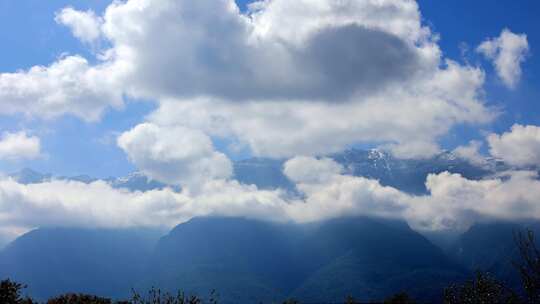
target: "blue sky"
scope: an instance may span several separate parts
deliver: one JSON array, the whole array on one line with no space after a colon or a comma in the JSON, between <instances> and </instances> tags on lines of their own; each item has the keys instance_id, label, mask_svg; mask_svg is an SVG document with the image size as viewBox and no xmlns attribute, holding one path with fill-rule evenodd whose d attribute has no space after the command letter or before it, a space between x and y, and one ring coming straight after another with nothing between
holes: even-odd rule
<instances>
[{"instance_id":1,"label":"blue sky","mask_svg":"<svg viewBox=\"0 0 540 304\"><path fill-rule=\"evenodd\" d=\"M489 101L499 104L505 108L505 115L493 125L494 131L500 132L506 130L513 122L538 124L540 117L540 104L535 101L540 100L540 89L538 85L540 78L540 59L537 52L540 40L539 22L536 17L540 12L540 3L536 1L488 1L484 0L476 1L435 1L423 0L419 2L425 20L437 32L441 34L440 44L446 55L457 60L462 58L460 46L461 43L466 43L471 50L466 58L473 64L482 65L488 72L486 90ZM494 37L498 35L502 28L508 28L517 33L526 33L530 48L530 54L523 68L523 78L517 90L509 90L500 84L491 66L477 54L473 53L474 47L487 37Z\"/></svg>"},{"instance_id":2,"label":"blue sky","mask_svg":"<svg viewBox=\"0 0 540 304\"><path fill-rule=\"evenodd\" d=\"M150 103L132 103L123 111L110 111L100 123L86 123L72 117L63 117L56 121L44 122L25 119L21 117L1 117L0 122L2 130L13 130L22 127L38 130L47 130L42 140L43 149L47 155L42 159L9 163L4 162L0 166L4 171L11 172L26 167L43 172L49 172L58 175L73 175L86 174L97 177L123 176L136 170L127 160L124 154L109 138L113 133L128 129L137 124L154 106ZM14 72L20 69L27 69L35 65L47 65L65 53L80 54L90 59L94 58L91 52L72 35L68 28L58 25L54 19L55 13L68 5L84 11L90 9L102 13L111 2L107 0L83 1L49 1L27 0L20 1L2 0L0 6L0 38L3 42L0 70L4 72Z\"/></svg>"},{"instance_id":3,"label":"blue sky","mask_svg":"<svg viewBox=\"0 0 540 304\"><path fill-rule=\"evenodd\" d=\"M441 143L444 148L452 149L473 139L481 138L485 132L501 133L508 130L514 123L540 125L540 67L540 57L536 54L540 43L540 29L537 18L540 14L540 4L536 1L437 1L420 0L419 4L424 24L430 26L433 31L440 34L439 44L446 57L480 67L486 71L486 81L484 88L488 104L503 109L500 117L487 124L472 127L460 125L454 126L451 132L442 136ZM135 126L157 107L154 102L128 102L124 110L108 109L102 120L98 122L86 122L68 115L52 120L29 119L19 115L0 117L0 127L4 132L26 129L39 134L44 156L37 160L8 162L0 162L0 171L9 172L25 167L61 175L87 174L98 177L121 176L137 169L127 159L126 155L115 143L115 136ZM2 44L2 55L0 61L0 72L14 72L21 69L27 69L35 65L48 65L64 54L79 54L95 63L91 49L72 36L69 28L58 24L54 20L55 13L68 5L80 10L92 9L100 15L110 2L106 0L76 1L0 0L0 40ZM488 37L497 37L504 27L516 33L526 33L531 50L523 67L523 75L516 89L511 90L502 85L490 63L473 49ZM229 153L232 159L250 156L246 152L237 154ZM224 148L228 141L215 140L217 148ZM463 53L463 45L468 46L468 52ZM246 1L240 1L239 6L244 7Z\"/></svg>"}]
</instances>

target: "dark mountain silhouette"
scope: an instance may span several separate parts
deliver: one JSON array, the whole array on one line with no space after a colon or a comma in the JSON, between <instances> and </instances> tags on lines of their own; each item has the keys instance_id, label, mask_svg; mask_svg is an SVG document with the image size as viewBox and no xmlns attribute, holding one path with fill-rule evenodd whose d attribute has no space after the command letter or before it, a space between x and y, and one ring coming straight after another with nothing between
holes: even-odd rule
<instances>
[{"instance_id":1,"label":"dark mountain silhouette","mask_svg":"<svg viewBox=\"0 0 540 304\"><path fill-rule=\"evenodd\" d=\"M218 292L220 303L255 303L261 301L269 303L289 298L295 298L307 302L339 302L349 295L361 301L380 300L404 290L420 301L439 301L443 287L462 280L476 270L487 271L510 286L519 286L519 278L510 261L518 258L513 232L528 227L539 233L540 225L536 222L523 222L519 223L497 222L475 225L461 236L446 254L403 222L363 217L339 218L322 222L305 224L277 223L241 218L208 217L193 219L176 227L164 236L157 231L135 229L127 230L103 230L56 228L37 229L20 237L0 252L0 278L10 278L28 284L30 295L42 299L69 292L93 294L115 298L123 298L129 295L132 288L143 291L155 285L165 291L175 292L179 289L205 297L214 289Z\"/></svg>"},{"instance_id":2,"label":"dark mountain silhouette","mask_svg":"<svg viewBox=\"0 0 540 304\"><path fill-rule=\"evenodd\" d=\"M392 294L405 290L417 298L430 301L438 299L442 288L450 282L461 279L464 273L460 267L448 260L442 251L422 236L412 230L404 222L367 218L345 218L332 220L319 224L311 236L306 247L316 254L318 262L313 268L314 272L294 291L293 296L309 302L337 302L345 295L351 295L356 299L365 301L380 300Z\"/></svg>"},{"instance_id":3,"label":"dark mountain silhouette","mask_svg":"<svg viewBox=\"0 0 540 304\"><path fill-rule=\"evenodd\" d=\"M508 285L515 288L521 284L519 274L512 263L520 261L520 256L518 251L515 237L517 233L525 231L528 229L532 230L536 236L540 235L540 223L537 221L526 221L514 222L497 221L488 223L482 223L474 225L467 231L461 235L453 246L448 250L448 255L463 266L472 271L481 270L489 273L503 282Z\"/></svg>"},{"instance_id":4,"label":"dark mountain silhouette","mask_svg":"<svg viewBox=\"0 0 540 304\"><path fill-rule=\"evenodd\" d=\"M148 230L100 230L57 228L47 228L34 230L20 237L6 247L0 254L0 277L7 277L27 284L29 293L37 299L45 299L63 293L70 292L96 294L114 297L124 297L130 294L131 289L144 272L149 257L161 233Z\"/></svg>"},{"instance_id":5,"label":"dark mountain silhouette","mask_svg":"<svg viewBox=\"0 0 540 304\"><path fill-rule=\"evenodd\" d=\"M332 220L320 223L303 225L277 224L239 218L199 218L180 225L159 241L153 261L149 284L172 290L182 286L187 292L205 295L213 289L218 289L222 303L251 303L259 301L271 302L290 297L310 302L341 302L347 294L363 300L379 300L391 294L413 286L422 282L423 292L412 292L423 299L432 299L435 294L440 295L443 286L462 277L464 273L460 267L448 260L440 250L404 223L359 217Z\"/></svg>"},{"instance_id":6,"label":"dark mountain silhouette","mask_svg":"<svg viewBox=\"0 0 540 304\"><path fill-rule=\"evenodd\" d=\"M158 243L149 276L151 284L174 292L180 285L187 293L206 294L213 289L219 290L221 300L234 300L238 303L275 300L284 297L295 285L301 272L301 265L296 264L295 246L301 236L296 226L275 224L240 218L196 218L175 228Z\"/></svg>"},{"instance_id":7,"label":"dark mountain silhouette","mask_svg":"<svg viewBox=\"0 0 540 304\"><path fill-rule=\"evenodd\" d=\"M8 277L28 284L31 296L41 299L68 292L78 292L116 298L128 296L132 287L143 290L155 285L172 292L181 289L188 293L206 296L214 289L218 292L220 303L238 303L273 302L291 297L307 301L342 301L348 294L364 300L379 300L400 290L411 290L412 294L424 300L435 296L428 291L436 290L439 297L442 287L462 276L464 272L443 255L440 250L405 224L400 222L359 217L336 219L319 223L303 224L274 223L240 218L197 218L179 225L157 242L157 232L141 230L93 230L60 228L35 230L20 237L0 253L0 277ZM426 292L415 292L415 283L420 288Z\"/></svg>"}]
</instances>

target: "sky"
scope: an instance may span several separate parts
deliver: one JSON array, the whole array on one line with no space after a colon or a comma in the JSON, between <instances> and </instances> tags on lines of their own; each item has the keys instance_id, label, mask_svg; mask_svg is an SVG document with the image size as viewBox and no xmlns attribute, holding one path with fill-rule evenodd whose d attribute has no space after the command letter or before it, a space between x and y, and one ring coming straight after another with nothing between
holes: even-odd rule
<instances>
[{"instance_id":1,"label":"sky","mask_svg":"<svg viewBox=\"0 0 540 304\"><path fill-rule=\"evenodd\" d=\"M450 218L453 227L471 224L460 216L471 206L430 206L425 200L452 201L454 193L448 187L465 183L488 207L474 212L491 216L520 217L509 209L523 203L520 183L539 187L530 167L540 165L540 89L539 24L540 4L536 1L508 1L318 0L283 1L183 0L76 1L0 0L0 136L0 172L7 174L26 167L60 176L85 174L99 178L124 176L136 170L168 185L182 185L182 192L119 193L103 184L82 185L55 183L27 187L7 178L0 182L0 216L8 224L0 227L11 234L33 227L54 223L125 226L149 225L137 213L123 221L110 210L93 209L89 218L85 203L101 194L124 202L127 209L132 200L141 201L141 211L165 214L170 225L194 215L229 212L231 204L216 205L215 199L227 201L233 195L231 212L266 218L312 220L346 212L352 201L344 201L342 207L325 207L323 198L331 199L334 188L351 187L368 202L357 210L383 216L403 217L423 229L443 229ZM451 175L433 176L425 182L432 187L431 198L417 198L382 186L376 181L347 177L339 167L320 157L352 147L381 148L400 158L426 158L447 150L478 164L486 157L497 157L514 167L509 180L493 179L482 184ZM251 157L265 157L289 160L289 176L316 206L307 213L280 192L267 192L232 181L232 161ZM49 197L53 190L88 193L88 197L74 203L66 197ZM498 206L489 203L487 191L505 193ZM34 214L45 209L53 215L44 220ZM303 166L322 169L315 178ZM24 206L6 202L14 197ZM155 197L166 197L165 202L156 204Z\"/></svg>"}]
</instances>

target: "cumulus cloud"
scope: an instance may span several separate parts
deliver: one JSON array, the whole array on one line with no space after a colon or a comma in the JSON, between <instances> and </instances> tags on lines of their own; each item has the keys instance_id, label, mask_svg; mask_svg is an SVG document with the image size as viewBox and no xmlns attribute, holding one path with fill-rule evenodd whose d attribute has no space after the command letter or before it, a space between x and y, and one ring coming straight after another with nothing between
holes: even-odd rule
<instances>
[{"instance_id":1,"label":"cumulus cloud","mask_svg":"<svg viewBox=\"0 0 540 304\"><path fill-rule=\"evenodd\" d=\"M442 59L441 53L429 28L422 26L417 3L410 1L347 1L337 3L325 0L315 2L274 0L254 3L247 15L241 14L233 1L141 1L114 4L105 12L103 29L107 38L112 41L119 60L136 62L134 76L129 79L135 95L158 96L167 109L159 113L173 117L180 126L192 121L184 111L187 107L201 115L195 125L221 125L223 129L218 131L249 147L256 156L289 157L300 154L311 155L338 151L353 143L378 140L388 145L401 157L428 156L438 152L437 138L445 134L454 125L464 123L483 123L492 119L492 113L484 105L479 93L485 78L481 70Z\"/></svg>"},{"instance_id":2,"label":"cumulus cloud","mask_svg":"<svg viewBox=\"0 0 540 304\"><path fill-rule=\"evenodd\" d=\"M79 56L68 56L61 59L49 66L35 66L26 71L19 71L12 73L0 73L0 114L8 114L23 113L29 117L54 118L67 113L74 115L87 121L97 121L105 109L110 106L119 108L123 106L122 91L117 88L118 80L116 76L123 71L120 66L107 64L91 66L87 60Z\"/></svg>"},{"instance_id":3,"label":"cumulus cloud","mask_svg":"<svg viewBox=\"0 0 540 304\"><path fill-rule=\"evenodd\" d=\"M0 232L6 237L38 227L54 226L104 228L161 227L170 228L193 217L217 214L227 216L245 216L267 220L282 220L286 218L283 214L284 201L280 198L281 192L277 190L273 191L258 190L256 187L243 185L233 181L217 180L205 182L202 191L195 194L184 189L180 192L168 188L143 192L112 188L109 184L103 181L97 181L88 184L74 181L54 180L37 184L23 185L9 178L1 178L0 183Z\"/></svg>"},{"instance_id":4,"label":"cumulus cloud","mask_svg":"<svg viewBox=\"0 0 540 304\"><path fill-rule=\"evenodd\" d=\"M247 145L255 155L274 157L291 157L297 155L318 155L337 152L353 143L364 142L378 142L385 146L390 146L395 153L402 157L428 157L438 152L437 138L445 134L456 124L471 124L490 121L494 116L478 99L478 89L484 78L482 71L474 68L460 66L453 62L448 62L447 69L438 72L433 78L394 90L390 90L354 101L343 103L314 102L299 100L234 103L226 100L205 97L193 99L174 100L162 100L160 108L149 117L150 122L160 125L181 125L202 130L212 136L232 138Z\"/></svg>"},{"instance_id":5,"label":"cumulus cloud","mask_svg":"<svg viewBox=\"0 0 540 304\"><path fill-rule=\"evenodd\" d=\"M529 50L527 38L526 34L516 34L505 28L501 33L499 37L488 39L478 46L477 51L484 55L487 58L492 60L498 75L506 86L510 88L515 88L521 77L521 65L525 60Z\"/></svg>"},{"instance_id":6,"label":"cumulus cloud","mask_svg":"<svg viewBox=\"0 0 540 304\"><path fill-rule=\"evenodd\" d=\"M540 210L537 199L540 194L540 183L536 172L526 171L517 171L513 172L506 172L495 178L477 181L469 180L457 174L445 173L428 175L426 185L431 195L424 197L416 197L412 199L411 207L406 216L416 229L465 229L475 222L488 219L518 220L523 219L540 219Z\"/></svg>"},{"instance_id":7,"label":"cumulus cloud","mask_svg":"<svg viewBox=\"0 0 540 304\"><path fill-rule=\"evenodd\" d=\"M430 174L425 182L430 195L419 196L407 194L391 187L382 186L378 181L362 177L339 174L334 167L327 164L328 160L304 159L289 160L296 168L291 172L302 172L300 164L304 164L304 169L311 167L327 169L324 181L308 178L298 182L297 187L305 196L303 202L289 204L286 208L288 217L297 222L318 220L348 215L363 215L402 219L407 221L415 230L464 230L476 222L497 219L509 220L530 219L540 219L540 207L537 200L540 194L540 181L536 172L528 171L509 171L484 180L469 180L458 174L443 172L439 174Z\"/></svg>"},{"instance_id":8,"label":"cumulus cloud","mask_svg":"<svg viewBox=\"0 0 540 304\"><path fill-rule=\"evenodd\" d=\"M335 175L342 173L345 169L343 167L332 160L328 158L317 159L310 157L295 157L285 163L283 172L290 180L296 183L323 183L331 179Z\"/></svg>"},{"instance_id":9,"label":"cumulus cloud","mask_svg":"<svg viewBox=\"0 0 540 304\"><path fill-rule=\"evenodd\" d=\"M296 182L296 187L304 196L303 201L286 205L287 216L294 221L299 222L317 221L335 217L361 215L397 218L403 218L403 213L406 208L406 200L409 196L393 188L382 186L378 181L365 178L341 174L343 167L328 158L318 159L307 157L296 157L285 163L284 172L290 179Z\"/></svg>"},{"instance_id":10,"label":"cumulus cloud","mask_svg":"<svg viewBox=\"0 0 540 304\"><path fill-rule=\"evenodd\" d=\"M481 154L480 150L482 146L482 141L472 140L467 145L459 146L453 150L453 154L461 158L469 161L470 163L478 165L482 165L486 163L486 157Z\"/></svg>"},{"instance_id":11,"label":"cumulus cloud","mask_svg":"<svg viewBox=\"0 0 540 304\"><path fill-rule=\"evenodd\" d=\"M337 6L326 0L293 4L288 1L278 0L260 3L258 10L247 15L241 14L233 0L204 1L161 1L133 0L110 5L105 14L103 29L106 36L113 44L113 50L118 52L119 60L137 61L131 81L136 92L150 96L187 97L210 95L234 100L295 99L325 99L329 101L348 99L356 92L362 93L382 88L395 81L401 81L422 70L423 65L437 62L439 51L423 33L429 30L421 27L416 4L409 1L396 1L385 3L365 0L363 5L356 5L351 2ZM366 17L366 11L386 16L388 20L409 18L408 31L396 30L393 23L373 22L374 17ZM283 34L284 22L295 23L293 28L302 29L302 36ZM298 15L289 13L289 9L297 9Z\"/></svg>"},{"instance_id":12,"label":"cumulus cloud","mask_svg":"<svg viewBox=\"0 0 540 304\"><path fill-rule=\"evenodd\" d=\"M3 133L0 139L0 160L11 160L34 159L40 157L41 153L41 143L39 138L35 136L29 136L26 132L22 131L14 133L7 132Z\"/></svg>"},{"instance_id":13,"label":"cumulus cloud","mask_svg":"<svg viewBox=\"0 0 540 304\"><path fill-rule=\"evenodd\" d=\"M184 189L179 191L168 188L143 192L113 188L103 180L87 184L73 181L54 180L36 184L23 185L10 178L0 178L0 232L5 237L42 226L93 227L111 228L126 227L171 227L197 216L219 215L224 216L242 216L257 219L282 222L309 222L344 216L372 216L406 220L414 229L421 230L467 229L473 223L490 219L540 219L540 208L536 202L540 194L540 183L535 172L523 171L506 172L486 180L469 180L459 175L446 172L428 175L426 183L430 195L417 196L408 194L391 187L382 186L377 180L341 174L341 166L328 159L301 157L289 160L285 165L285 174L297 182L296 187L303 194L301 198L292 196L281 190L262 190L252 185L245 185L229 180L208 180L201 184L201 191L195 192ZM314 168L316 175L309 173L309 168Z\"/></svg>"},{"instance_id":14,"label":"cumulus cloud","mask_svg":"<svg viewBox=\"0 0 540 304\"><path fill-rule=\"evenodd\" d=\"M289 176L301 180L297 187L306 195L304 199L293 198L281 190L261 190L252 185L242 185L235 181L219 180L207 180L201 186L201 191L195 192L184 189L178 191L168 188L143 192L112 188L109 184L103 181L98 181L87 184L74 181L54 180L36 184L23 185L10 178L0 178L0 227L5 230L5 236L37 227L51 226L117 228L121 227L170 227L198 216L216 215L227 216L243 216L263 220L304 222L315 221L347 214L389 216L398 217L396 206L402 204L400 197L406 196L395 189L381 186L377 181L341 175L340 166L327 159L298 158L292 160L286 165ZM308 173L308 167L317 167L317 172L326 177L324 181Z\"/></svg>"},{"instance_id":15,"label":"cumulus cloud","mask_svg":"<svg viewBox=\"0 0 540 304\"><path fill-rule=\"evenodd\" d=\"M493 112L485 106L481 91L484 81L483 70L443 59L436 36L423 24L417 3L409 0L317 1L298 1L278 0L253 2L247 13L241 13L233 0L172 1L131 0L112 3L101 17L67 8L59 13L56 20L71 27L76 35L88 40L99 36L86 28L100 29L100 36L110 47L99 52L100 61L93 67L78 55L62 59L48 67L36 67L28 71L0 75L0 100L4 105L3 113L20 112L48 117L69 114L96 121L107 107L121 107L123 95L159 101L161 107L177 114L175 125L195 129L184 109L200 112L207 120L194 125L220 125L225 128L217 133L248 147L255 155L277 157L324 154L338 151L351 144L377 141L401 157L426 157L439 151L437 140L457 124L481 124L493 119ZM212 137L217 132L203 131Z\"/></svg>"},{"instance_id":16,"label":"cumulus cloud","mask_svg":"<svg viewBox=\"0 0 540 304\"><path fill-rule=\"evenodd\" d=\"M226 179L232 175L232 165L229 159L222 153L215 151L211 139L201 131L180 127L165 128L149 123L145 123L137 126L131 130L124 133L118 137L118 144L127 154L130 160L143 172L150 177L162 182L174 185L194 186L207 180Z\"/></svg>"},{"instance_id":17,"label":"cumulus cloud","mask_svg":"<svg viewBox=\"0 0 540 304\"><path fill-rule=\"evenodd\" d=\"M517 166L540 166L540 127L532 125L522 126L524 125L514 124L509 132L506 132L501 135L495 134L490 134L487 138L490 148L490 154L501 159L509 164Z\"/></svg>"},{"instance_id":18,"label":"cumulus cloud","mask_svg":"<svg viewBox=\"0 0 540 304\"><path fill-rule=\"evenodd\" d=\"M89 10L84 12L78 11L71 7L66 7L57 13L55 19L56 23L62 24L70 28L74 36L82 41L82 42L90 44L95 43L100 38L101 34L100 26L103 20L95 14L92 10Z\"/></svg>"}]
</instances>

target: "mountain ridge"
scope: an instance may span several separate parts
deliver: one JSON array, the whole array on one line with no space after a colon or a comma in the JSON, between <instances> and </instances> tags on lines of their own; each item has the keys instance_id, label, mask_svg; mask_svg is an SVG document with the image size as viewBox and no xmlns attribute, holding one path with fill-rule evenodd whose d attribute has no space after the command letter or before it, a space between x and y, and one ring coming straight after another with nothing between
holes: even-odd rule
<instances>
[{"instance_id":1,"label":"mountain ridge","mask_svg":"<svg viewBox=\"0 0 540 304\"><path fill-rule=\"evenodd\" d=\"M460 174L469 179L480 179L510 168L499 160L492 158L486 158L482 164L475 164L448 151L444 151L430 158L418 159L403 159L397 158L382 150L374 149L368 150L351 149L327 156L343 166L346 170L345 174L364 177L378 180L383 186L390 186L402 191L413 194L426 194L425 180L428 174L436 174L446 171ZM233 165L234 171L233 178L244 184L253 184L262 189L271 189L280 188L290 191L295 191L295 186L284 174L282 170L286 159L255 158L234 161ZM111 177L103 180L115 188L144 191L163 188L167 185L151 179L141 172L133 172L127 176L121 177ZM69 177L63 176L57 177L51 174L43 174L30 169L26 168L8 175L17 181L25 184L42 182L53 179L77 181L87 183L99 180L86 175L81 175Z\"/></svg>"}]
</instances>

